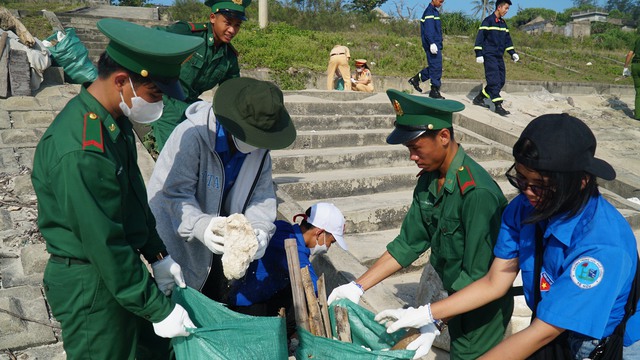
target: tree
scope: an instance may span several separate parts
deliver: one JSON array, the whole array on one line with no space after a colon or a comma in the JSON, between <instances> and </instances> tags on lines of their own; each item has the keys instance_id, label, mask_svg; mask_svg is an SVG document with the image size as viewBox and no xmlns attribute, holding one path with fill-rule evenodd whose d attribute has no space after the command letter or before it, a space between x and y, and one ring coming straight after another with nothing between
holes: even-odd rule
<instances>
[{"instance_id":1,"label":"tree","mask_svg":"<svg viewBox=\"0 0 640 360\"><path fill-rule=\"evenodd\" d=\"M119 0L118 2L118 6L126 6L141 7L148 1L146 0Z\"/></svg>"},{"instance_id":2,"label":"tree","mask_svg":"<svg viewBox=\"0 0 640 360\"><path fill-rule=\"evenodd\" d=\"M591 7L596 8L597 6L597 0L573 0L574 7L582 8L587 7Z\"/></svg>"},{"instance_id":3,"label":"tree","mask_svg":"<svg viewBox=\"0 0 640 360\"><path fill-rule=\"evenodd\" d=\"M557 14L554 10L543 8L528 8L520 10L517 14L510 19L510 24L513 26L518 27L523 25L529 22L539 16L546 20L552 21L556 21Z\"/></svg>"},{"instance_id":4,"label":"tree","mask_svg":"<svg viewBox=\"0 0 640 360\"><path fill-rule=\"evenodd\" d=\"M609 11L617 10L622 13L626 13L630 12L634 9L633 8L637 7L636 2L638 1L626 0L608 0L605 9Z\"/></svg>"},{"instance_id":5,"label":"tree","mask_svg":"<svg viewBox=\"0 0 640 360\"><path fill-rule=\"evenodd\" d=\"M388 0L352 0L352 3L347 7L352 10L364 13L368 13L377 7L379 7Z\"/></svg>"},{"instance_id":6,"label":"tree","mask_svg":"<svg viewBox=\"0 0 640 360\"><path fill-rule=\"evenodd\" d=\"M478 16L478 14L481 14L481 19L484 19L487 15L493 11L493 5L495 2L487 0L475 0L471 3L475 6L471 9L474 13L473 17L474 16Z\"/></svg>"}]
</instances>

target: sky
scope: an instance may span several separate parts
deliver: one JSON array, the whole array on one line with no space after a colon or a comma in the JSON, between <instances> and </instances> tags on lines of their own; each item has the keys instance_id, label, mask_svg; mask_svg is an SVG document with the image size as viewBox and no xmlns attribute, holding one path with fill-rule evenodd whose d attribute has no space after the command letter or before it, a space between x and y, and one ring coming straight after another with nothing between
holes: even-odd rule
<instances>
[{"instance_id":1,"label":"sky","mask_svg":"<svg viewBox=\"0 0 640 360\"><path fill-rule=\"evenodd\" d=\"M573 0L512 0L512 5L506 17L507 18L516 14L519 8L523 9L532 7L539 8L544 8L551 9L557 12L561 12L564 10L573 6ZM414 8L418 18L431 0L387 0L387 2L380 8L391 15L398 14L397 5L406 3L405 8ZM475 1L471 0L445 0L443 5L440 11L452 12L456 12L460 11L468 15L474 15L471 10L474 6ZM605 3L605 1L599 1L599 3ZM495 4L494 0L489 1Z\"/></svg>"}]
</instances>

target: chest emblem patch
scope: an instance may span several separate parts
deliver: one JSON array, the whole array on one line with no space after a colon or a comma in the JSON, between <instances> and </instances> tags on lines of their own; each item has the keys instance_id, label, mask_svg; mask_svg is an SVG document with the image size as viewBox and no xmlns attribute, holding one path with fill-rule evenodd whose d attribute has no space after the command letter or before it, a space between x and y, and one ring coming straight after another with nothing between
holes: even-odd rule
<instances>
[{"instance_id":1,"label":"chest emblem patch","mask_svg":"<svg viewBox=\"0 0 640 360\"><path fill-rule=\"evenodd\" d=\"M601 281L604 274L604 268L600 262L592 257L585 257L579 259L572 264L571 271L571 280L579 287L585 289L589 289L598 285Z\"/></svg>"}]
</instances>

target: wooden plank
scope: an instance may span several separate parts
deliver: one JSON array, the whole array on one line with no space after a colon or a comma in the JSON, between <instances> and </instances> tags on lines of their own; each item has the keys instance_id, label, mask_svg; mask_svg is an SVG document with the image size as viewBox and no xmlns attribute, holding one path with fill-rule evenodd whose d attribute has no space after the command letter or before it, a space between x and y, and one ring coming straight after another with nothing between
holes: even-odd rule
<instances>
[{"instance_id":1,"label":"wooden plank","mask_svg":"<svg viewBox=\"0 0 640 360\"><path fill-rule=\"evenodd\" d=\"M318 295L318 301L320 305L321 314L327 339L332 337L331 325L329 316L327 298L326 291L325 278L323 273L318 279L317 283Z\"/></svg>"},{"instance_id":2,"label":"wooden plank","mask_svg":"<svg viewBox=\"0 0 640 360\"><path fill-rule=\"evenodd\" d=\"M304 289L306 297L309 314L309 321L310 329L311 333L317 336L326 337L326 335L323 324L317 297L316 297L308 266L301 269L302 279Z\"/></svg>"},{"instance_id":3,"label":"wooden plank","mask_svg":"<svg viewBox=\"0 0 640 360\"><path fill-rule=\"evenodd\" d=\"M26 51L11 49L9 51L9 82L11 90L11 96L32 96L30 85L30 80L31 74L30 67Z\"/></svg>"},{"instance_id":4,"label":"wooden plank","mask_svg":"<svg viewBox=\"0 0 640 360\"><path fill-rule=\"evenodd\" d=\"M0 98L7 98L9 95L9 84L8 61L9 53L7 43L8 33L4 32L0 37Z\"/></svg>"},{"instance_id":5,"label":"wooden plank","mask_svg":"<svg viewBox=\"0 0 640 360\"><path fill-rule=\"evenodd\" d=\"M350 326L348 315L348 311L346 308L339 306L334 306L334 309L336 321L336 330L338 337L339 341L347 342L351 343L352 342Z\"/></svg>"},{"instance_id":6,"label":"wooden plank","mask_svg":"<svg viewBox=\"0 0 640 360\"><path fill-rule=\"evenodd\" d=\"M300 265L297 248L297 243L296 239L285 239L285 248L293 296L294 309L296 324L309 332L309 327L308 316L300 269Z\"/></svg>"}]
</instances>

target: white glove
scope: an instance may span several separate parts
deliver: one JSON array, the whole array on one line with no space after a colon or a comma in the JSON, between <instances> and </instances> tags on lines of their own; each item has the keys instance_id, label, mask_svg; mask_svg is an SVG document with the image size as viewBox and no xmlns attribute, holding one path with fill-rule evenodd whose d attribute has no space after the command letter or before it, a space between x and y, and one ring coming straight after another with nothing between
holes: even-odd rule
<instances>
[{"instance_id":1,"label":"white glove","mask_svg":"<svg viewBox=\"0 0 640 360\"><path fill-rule=\"evenodd\" d=\"M484 57L482 56L478 56L480 57L476 57L476 62L481 64L484 63Z\"/></svg>"},{"instance_id":2,"label":"white glove","mask_svg":"<svg viewBox=\"0 0 640 360\"><path fill-rule=\"evenodd\" d=\"M258 244L258 248L255 255L253 256L253 260L255 260L259 259L263 257L266 251L269 242L269 238L268 233L263 230L259 229L255 229L253 230L256 236Z\"/></svg>"},{"instance_id":3,"label":"white glove","mask_svg":"<svg viewBox=\"0 0 640 360\"><path fill-rule=\"evenodd\" d=\"M180 305L177 303L171 313L163 320L157 323L153 323L154 331L159 337L170 338L181 336L189 336L190 334L185 328L196 328L196 327L191 320L186 310Z\"/></svg>"},{"instance_id":4,"label":"white glove","mask_svg":"<svg viewBox=\"0 0 640 360\"><path fill-rule=\"evenodd\" d=\"M432 345L437 335L440 335L440 331L436 327L434 323L431 323L420 328L421 335L409 344L406 348L408 350L414 350L416 351L413 359L418 359L424 356L429 352Z\"/></svg>"},{"instance_id":5,"label":"white glove","mask_svg":"<svg viewBox=\"0 0 640 360\"><path fill-rule=\"evenodd\" d=\"M512 60L515 62L518 62L519 60L520 59L518 54L516 53L515 52L512 56Z\"/></svg>"},{"instance_id":6,"label":"white glove","mask_svg":"<svg viewBox=\"0 0 640 360\"><path fill-rule=\"evenodd\" d=\"M435 55L436 54L438 53L438 49L436 44L434 43L430 45L430 52Z\"/></svg>"},{"instance_id":7,"label":"white glove","mask_svg":"<svg viewBox=\"0 0 640 360\"><path fill-rule=\"evenodd\" d=\"M387 333L392 333L400 329L409 327L414 328L420 328L426 325L433 323L434 320L431 313L430 304L426 304L417 308L410 307L405 309L402 308L398 309L391 309L385 310L377 314L374 319L376 322L387 325Z\"/></svg>"},{"instance_id":8,"label":"white glove","mask_svg":"<svg viewBox=\"0 0 640 360\"><path fill-rule=\"evenodd\" d=\"M159 289L167 296L171 295L173 288L175 284L182 288L186 288L186 285L180 265L172 259L170 255L151 264L155 281L157 284Z\"/></svg>"},{"instance_id":9,"label":"white glove","mask_svg":"<svg viewBox=\"0 0 640 360\"><path fill-rule=\"evenodd\" d=\"M212 218L204 234L204 243L210 251L216 254L220 255L224 253L224 232L226 229L226 217L220 216Z\"/></svg>"},{"instance_id":10,"label":"white glove","mask_svg":"<svg viewBox=\"0 0 640 360\"><path fill-rule=\"evenodd\" d=\"M351 82L354 84L358 83L357 82L357 80L353 78L351 78Z\"/></svg>"},{"instance_id":11,"label":"white glove","mask_svg":"<svg viewBox=\"0 0 640 360\"><path fill-rule=\"evenodd\" d=\"M330 304L334 301L341 299L348 299L354 303L358 304L361 297L364 293L363 289L355 283L355 281L340 286L334 289L329 296L328 303Z\"/></svg>"},{"instance_id":12,"label":"white glove","mask_svg":"<svg viewBox=\"0 0 640 360\"><path fill-rule=\"evenodd\" d=\"M624 77L628 77L631 76L631 70L630 72L629 68L625 67L623 70L623 75Z\"/></svg>"}]
</instances>

